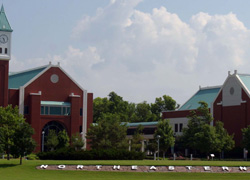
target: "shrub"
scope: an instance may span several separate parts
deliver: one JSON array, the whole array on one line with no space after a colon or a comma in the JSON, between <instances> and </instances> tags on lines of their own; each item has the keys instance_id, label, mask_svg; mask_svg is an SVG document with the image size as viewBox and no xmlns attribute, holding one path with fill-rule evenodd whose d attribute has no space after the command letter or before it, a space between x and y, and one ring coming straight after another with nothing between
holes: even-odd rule
<instances>
[{"instance_id":1,"label":"shrub","mask_svg":"<svg viewBox=\"0 0 250 180\"><path fill-rule=\"evenodd\" d=\"M63 148L65 149L60 149L55 151L49 152L41 152L36 155L42 160L141 160L145 158L145 157L144 153L140 152L131 151L123 150L110 149L104 150L89 150L83 151L85 150L79 151L75 151L74 149L70 148Z\"/></svg>"}]
</instances>

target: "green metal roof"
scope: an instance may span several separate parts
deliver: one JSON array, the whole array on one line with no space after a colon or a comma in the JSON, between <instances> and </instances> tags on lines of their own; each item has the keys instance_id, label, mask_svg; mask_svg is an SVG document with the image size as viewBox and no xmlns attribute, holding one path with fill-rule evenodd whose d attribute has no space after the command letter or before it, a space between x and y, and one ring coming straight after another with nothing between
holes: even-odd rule
<instances>
[{"instance_id":1,"label":"green metal roof","mask_svg":"<svg viewBox=\"0 0 250 180\"><path fill-rule=\"evenodd\" d=\"M43 66L45 67L42 67L30 70L23 72L17 73L13 73L9 75L9 84L8 88L11 89L19 89L21 85L22 86L24 85L28 82L41 72L45 69L47 68L47 66Z\"/></svg>"},{"instance_id":2,"label":"green metal roof","mask_svg":"<svg viewBox=\"0 0 250 180\"><path fill-rule=\"evenodd\" d=\"M210 108L211 104L215 99L219 92L221 88L220 87L217 87L213 88L202 88L193 96L183 105L177 110L191 110L196 109L200 106L199 103L201 101L203 101L207 103L209 108Z\"/></svg>"},{"instance_id":3,"label":"green metal roof","mask_svg":"<svg viewBox=\"0 0 250 180\"><path fill-rule=\"evenodd\" d=\"M11 32L14 30L12 30L7 18L5 14L4 8L3 5L2 5L0 13L0 31L7 31Z\"/></svg>"},{"instance_id":4,"label":"green metal roof","mask_svg":"<svg viewBox=\"0 0 250 180\"><path fill-rule=\"evenodd\" d=\"M244 74L238 74L238 76L239 76L241 80L247 88L249 91L250 89L250 75Z\"/></svg>"},{"instance_id":5,"label":"green metal roof","mask_svg":"<svg viewBox=\"0 0 250 180\"><path fill-rule=\"evenodd\" d=\"M41 101L41 105L52 106L71 106L71 103L67 102L52 101Z\"/></svg>"},{"instance_id":6,"label":"green metal roof","mask_svg":"<svg viewBox=\"0 0 250 180\"><path fill-rule=\"evenodd\" d=\"M127 127L136 127L140 125L145 126L155 126L159 123L156 121L152 122L143 122L131 123L127 123Z\"/></svg>"}]
</instances>

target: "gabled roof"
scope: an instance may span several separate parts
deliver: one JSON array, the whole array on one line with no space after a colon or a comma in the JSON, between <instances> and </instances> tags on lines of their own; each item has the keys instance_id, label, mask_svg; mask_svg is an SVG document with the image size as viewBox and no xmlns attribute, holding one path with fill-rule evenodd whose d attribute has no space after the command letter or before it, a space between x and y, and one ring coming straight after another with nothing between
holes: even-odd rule
<instances>
[{"instance_id":1,"label":"gabled roof","mask_svg":"<svg viewBox=\"0 0 250 180\"><path fill-rule=\"evenodd\" d=\"M25 71L14 73L9 74L9 83L8 88L11 89L19 89L21 85L22 86L24 85L28 82L44 70L49 66L42 66L44 67L40 67L33 69L32 69Z\"/></svg>"},{"instance_id":2,"label":"gabled roof","mask_svg":"<svg viewBox=\"0 0 250 180\"><path fill-rule=\"evenodd\" d=\"M238 76L248 90L250 90L250 74L238 74Z\"/></svg>"},{"instance_id":3,"label":"gabled roof","mask_svg":"<svg viewBox=\"0 0 250 180\"><path fill-rule=\"evenodd\" d=\"M178 109L179 111L186 110L192 110L196 109L200 106L199 102L202 101L206 102L207 103L209 108L211 107L211 103L213 103L219 92L221 88L221 86L217 86L215 87L209 87L201 88L183 105Z\"/></svg>"},{"instance_id":4,"label":"gabled roof","mask_svg":"<svg viewBox=\"0 0 250 180\"><path fill-rule=\"evenodd\" d=\"M2 5L0 13L0 31L7 31L11 32L14 30L12 30L7 18L5 14L4 8L3 5Z\"/></svg>"}]
</instances>

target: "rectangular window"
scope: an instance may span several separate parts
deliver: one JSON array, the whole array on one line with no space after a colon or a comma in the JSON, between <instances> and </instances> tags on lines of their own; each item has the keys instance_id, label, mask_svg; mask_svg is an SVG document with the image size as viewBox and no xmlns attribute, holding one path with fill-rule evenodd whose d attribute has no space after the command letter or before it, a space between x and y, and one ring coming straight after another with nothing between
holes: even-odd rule
<instances>
[{"instance_id":1,"label":"rectangular window","mask_svg":"<svg viewBox=\"0 0 250 180\"><path fill-rule=\"evenodd\" d=\"M63 115L70 115L70 107L63 107Z\"/></svg>"},{"instance_id":2,"label":"rectangular window","mask_svg":"<svg viewBox=\"0 0 250 180\"><path fill-rule=\"evenodd\" d=\"M80 116L84 115L83 114L83 110L84 109L80 108Z\"/></svg>"},{"instance_id":3,"label":"rectangular window","mask_svg":"<svg viewBox=\"0 0 250 180\"><path fill-rule=\"evenodd\" d=\"M179 132L182 132L183 124L181 122L179 125Z\"/></svg>"},{"instance_id":4,"label":"rectangular window","mask_svg":"<svg viewBox=\"0 0 250 180\"><path fill-rule=\"evenodd\" d=\"M178 132L178 124L175 124L175 132Z\"/></svg>"},{"instance_id":5,"label":"rectangular window","mask_svg":"<svg viewBox=\"0 0 250 180\"><path fill-rule=\"evenodd\" d=\"M47 106L45 106L45 110L44 114L47 115L49 114L49 107Z\"/></svg>"},{"instance_id":6,"label":"rectangular window","mask_svg":"<svg viewBox=\"0 0 250 180\"><path fill-rule=\"evenodd\" d=\"M5 54L9 53L8 52L6 47L5 50Z\"/></svg>"},{"instance_id":7,"label":"rectangular window","mask_svg":"<svg viewBox=\"0 0 250 180\"><path fill-rule=\"evenodd\" d=\"M62 115L62 107L52 107L54 106L50 107L50 115Z\"/></svg>"},{"instance_id":8,"label":"rectangular window","mask_svg":"<svg viewBox=\"0 0 250 180\"><path fill-rule=\"evenodd\" d=\"M79 133L83 132L82 131L82 126L80 126L79 129Z\"/></svg>"},{"instance_id":9,"label":"rectangular window","mask_svg":"<svg viewBox=\"0 0 250 180\"><path fill-rule=\"evenodd\" d=\"M61 106L56 107L58 106L41 106L41 115L60 115L69 116L71 111L70 107L65 106L59 107Z\"/></svg>"},{"instance_id":10,"label":"rectangular window","mask_svg":"<svg viewBox=\"0 0 250 180\"><path fill-rule=\"evenodd\" d=\"M0 54L2 54L2 48L0 48Z\"/></svg>"},{"instance_id":11,"label":"rectangular window","mask_svg":"<svg viewBox=\"0 0 250 180\"><path fill-rule=\"evenodd\" d=\"M25 116L27 114L29 114L29 107L28 106L24 106L24 112Z\"/></svg>"},{"instance_id":12,"label":"rectangular window","mask_svg":"<svg viewBox=\"0 0 250 180\"><path fill-rule=\"evenodd\" d=\"M41 115L44 115L44 106L41 106Z\"/></svg>"}]
</instances>

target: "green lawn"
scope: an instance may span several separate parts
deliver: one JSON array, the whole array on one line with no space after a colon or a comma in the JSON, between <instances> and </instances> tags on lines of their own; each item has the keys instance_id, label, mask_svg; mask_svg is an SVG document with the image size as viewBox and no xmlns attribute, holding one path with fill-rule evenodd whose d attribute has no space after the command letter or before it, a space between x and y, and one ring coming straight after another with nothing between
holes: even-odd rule
<instances>
[{"instance_id":1,"label":"green lawn","mask_svg":"<svg viewBox=\"0 0 250 180\"><path fill-rule=\"evenodd\" d=\"M24 160L23 165L19 165L19 160L0 160L0 179L3 180L53 180L57 179L60 180L79 180L77 179L86 180L92 180L99 179L104 180L108 179L117 180L129 179L144 180L151 179L155 180L162 179L172 179L176 180L181 179L211 179L215 180L226 179L235 179L246 180L250 179L250 174L244 173L240 174L240 173L235 174L231 173L224 174L208 173L175 173L171 172L167 173L160 173L152 172L154 173L120 172L103 172L71 171L44 170L38 170L34 167L44 164L52 165L59 164L72 164L76 165L80 164L87 165L148 165L193 165L191 166L199 165L222 166L250 166L250 162L238 161L168 161L170 160L162 161L145 160L141 161L51 161L29 160Z\"/></svg>"}]
</instances>

